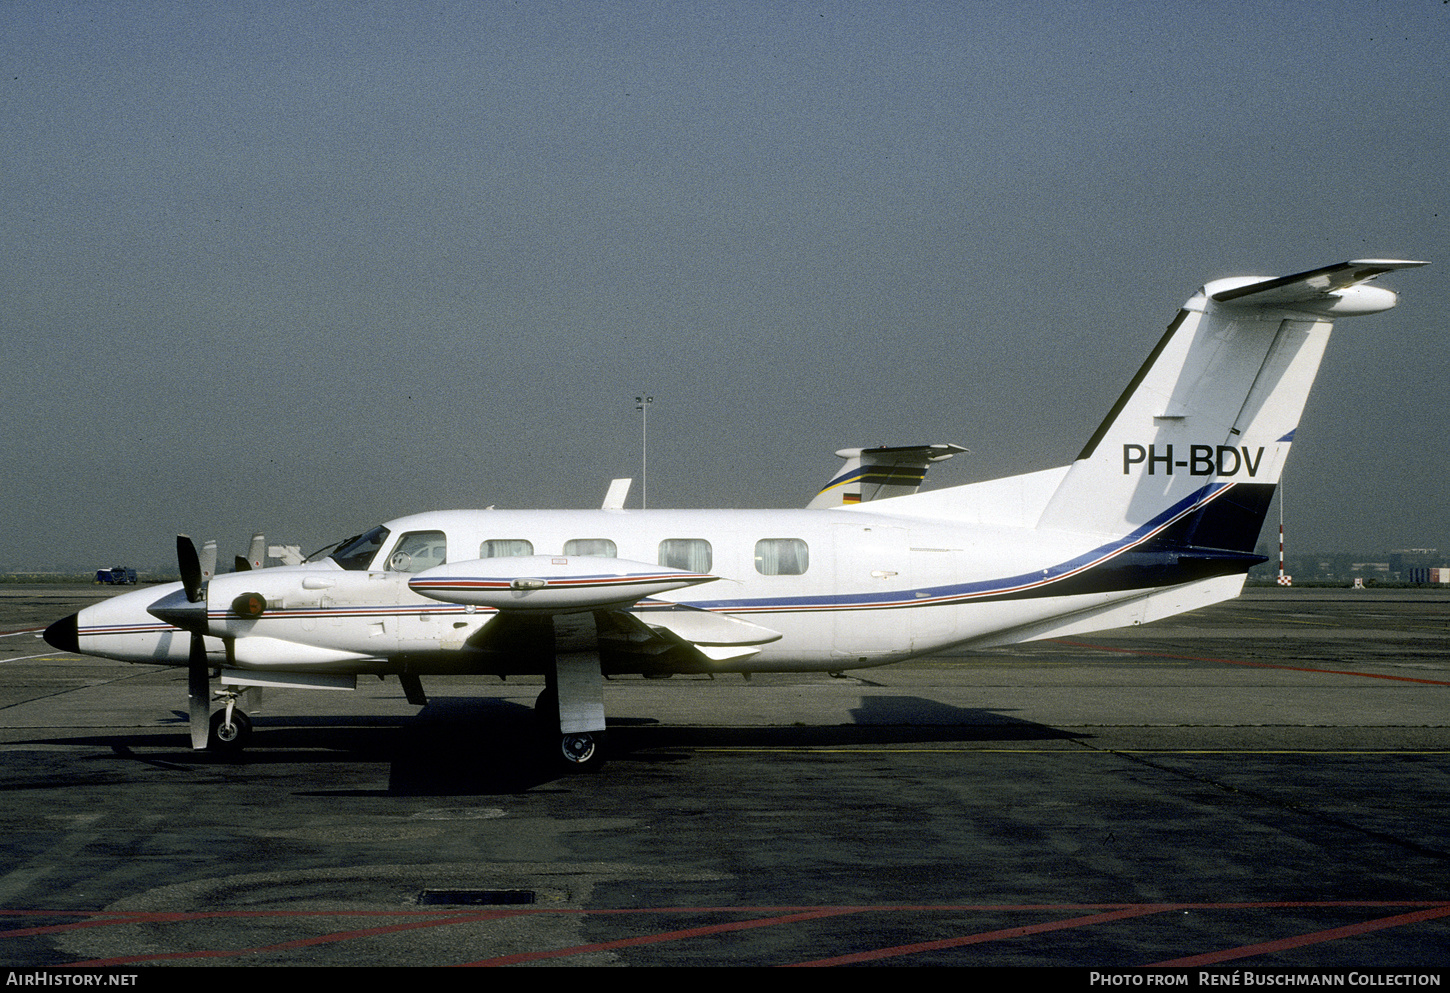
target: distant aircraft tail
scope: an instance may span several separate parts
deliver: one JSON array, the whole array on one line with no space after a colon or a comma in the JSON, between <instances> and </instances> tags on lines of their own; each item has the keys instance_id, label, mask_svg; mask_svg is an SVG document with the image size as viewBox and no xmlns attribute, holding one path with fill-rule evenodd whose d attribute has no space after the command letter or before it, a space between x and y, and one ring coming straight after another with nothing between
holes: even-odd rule
<instances>
[{"instance_id":1,"label":"distant aircraft tail","mask_svg":"<svg viewBox=\"0 0 1450 993\"><path fill-rule=\"evenodd\" d=\"M956 444L931 444L933 445L842 449L834 453L846 462L807 505L807 509L832 509L893 497L914 494L921 486L931 464L949 459L968 450Z\"/></svg>"},{"instance_id":2,"label":"distant aircraft tail","mask_svg":"<svg viewBox=\"0 0 1450 993\"><path fill-rule=\"evenodd\" d=\"M1214 558L1242 557L1245 570L1256 559L1252 553L1335 318L1376 313L1395 306L1395 293L1365 283L1386 272L1425 265L1416 261L1356 260L1276 279L1236 278L1211 281L1188 301L1064 477L1044 509L1038 527L1140 538L1162 547L1209 550Z\"/></svg>"}]
</instances>

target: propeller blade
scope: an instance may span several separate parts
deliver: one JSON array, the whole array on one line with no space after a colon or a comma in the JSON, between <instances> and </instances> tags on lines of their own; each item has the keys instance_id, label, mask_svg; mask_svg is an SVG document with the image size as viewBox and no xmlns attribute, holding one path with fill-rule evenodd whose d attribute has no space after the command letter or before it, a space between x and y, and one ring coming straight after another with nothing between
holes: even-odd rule
<instances>
[{"instance_id":1,"label":"propeller blade","mask_svg":"<svg viewBox=\"0 0 1450 993\"><path fill-rule=\"evenodd\" d=\"M188 536L178 535L176 540L177 554L181 578L188 602L194 603L201 600L201 587L203 579L201 565L195 545Z\"/></svg>"},{"instance_id":2,"label":"propeller blade","mask_svg":"<svg viewBox=\"0 0 1450 993\"><path fill-rule=\"evenodd\" d=\"M202 750L206 748L210 731L210 676L203 636L192 633L188 661L188 680L189 718L191 742L193 750Z\"/></svg>"},{"instance_id":3,"label":"propeller blade","mask_svg":"<svg viewBox=\"0 0 1450 993\"><path fill-rule=\"evenodd\" d=\"M265 535L258 533L252 536L249 546L248 557L251 568L258 569L263 567L266 554Z\"/></svg>"},{"instance_id":4,"label":"propeller blade","mask_svg":"<svg viewBox=\"0 0 1450 993\"><path fill-rule=\"evenodd\" d=\"M234 572L251 571L252 566L251 562L245 557L237 554L234 558Z\"/></svg>"},{"instance_id":5,"label":"propeller blade","mask_svg":"<svg viewBox=\"0 0 1450 993\"><path fill-rule=\"evenodd\" d=\"M217 544L215 540L209 540L203 543L200 558L203 581L208 581L216 575L217 552Z\"/></svg>"}]
</instances>

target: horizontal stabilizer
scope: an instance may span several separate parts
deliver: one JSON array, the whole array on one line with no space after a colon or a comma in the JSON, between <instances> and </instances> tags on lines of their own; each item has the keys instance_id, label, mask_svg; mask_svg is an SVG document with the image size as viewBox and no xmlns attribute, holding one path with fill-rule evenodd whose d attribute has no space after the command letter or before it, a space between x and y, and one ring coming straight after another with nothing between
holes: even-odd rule
<instances>
[{"instance_id":1,"label":"horizontal stabilizer","mask_svg":"<svg viewBox=\"0 0 1450 993\"><path fill-rule=\"evenodd\" d=\"M969 449L954 444L945 443L931 445L841 449L834 454L846 460L845 464L807 505L807 509L830 509L916 493L921 487L930 464L946 460Z\"/></svg>"},{"instance_id":2,"label":"horizontal stabilizer","mask_svg":"<svg viewBox=\"0 0 1450 993\"><path fill-rule=\"evenodd\" d=\"M1242 277L1218 280L1207 284L1204 291L1215 303L1244 305L1293 307L1306 305L1316 313L1339 315L1373 313L1394 306L1394 295L1389 291L1375 288L1372 293L1345 293L1384 273L1427 265L1421 261L1363 259L1345 262L1287 276L1269 279Z\"/></svg>"}]
</instances>

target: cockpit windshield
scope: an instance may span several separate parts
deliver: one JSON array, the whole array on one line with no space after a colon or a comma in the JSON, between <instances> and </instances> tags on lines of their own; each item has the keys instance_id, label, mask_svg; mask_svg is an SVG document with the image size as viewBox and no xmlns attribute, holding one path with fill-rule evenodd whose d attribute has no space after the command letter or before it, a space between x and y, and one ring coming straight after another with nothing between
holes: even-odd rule
<instances>
[{"instance_id":1,"label":"cockpit windshield","mask_svg":"<svg viewBox=\"0 0 1450 993\"><path fill-rule=\"evenodd\" d=\"M307 557L306 562L313 562L330 557L345 570L356 571L364 571L370 565L390 533L386 527L380 525L364 533L347 538L318 550Z\"/></svg>"}]
</instances>

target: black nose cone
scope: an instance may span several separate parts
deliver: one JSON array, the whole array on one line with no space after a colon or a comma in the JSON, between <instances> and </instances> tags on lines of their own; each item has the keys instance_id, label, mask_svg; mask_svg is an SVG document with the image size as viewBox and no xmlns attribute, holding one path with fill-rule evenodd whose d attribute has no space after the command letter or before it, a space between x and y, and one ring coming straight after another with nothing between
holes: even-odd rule
<instances>
[{"instance_id":1,"label":"black nose cone","mask_svg":"<svg viewBox=\"0 0 1450 993\"><path fill-rule=\"evenodd\" d=\"M77 620L77 615L73 614L51 624L44 632L44 640L53 647L62 651L74 653L79 653Z\"/></svg>"}]
</instances>

